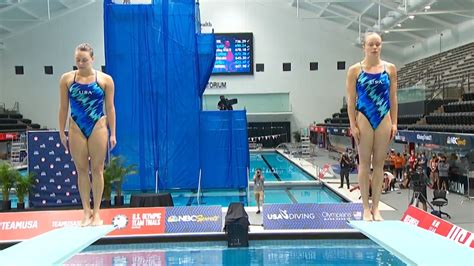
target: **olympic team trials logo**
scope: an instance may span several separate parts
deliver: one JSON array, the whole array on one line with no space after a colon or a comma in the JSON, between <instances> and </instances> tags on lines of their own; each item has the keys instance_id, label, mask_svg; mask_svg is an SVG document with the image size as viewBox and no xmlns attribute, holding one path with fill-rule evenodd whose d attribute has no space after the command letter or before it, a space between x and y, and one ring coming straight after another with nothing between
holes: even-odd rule
<instances>
[{"instance_id":1,"label":"olympic team trials logo","mask_svg":"<svg viewBox=\"0 0 474 266\"><path fill-rule=\"evenodd\" d=\"M114 225L117 229L121 229L126 228L126 227L128 224L128 220L127 216L123 215L116 215L112 220L112 225Z\"/></svg>"}]
</instances>

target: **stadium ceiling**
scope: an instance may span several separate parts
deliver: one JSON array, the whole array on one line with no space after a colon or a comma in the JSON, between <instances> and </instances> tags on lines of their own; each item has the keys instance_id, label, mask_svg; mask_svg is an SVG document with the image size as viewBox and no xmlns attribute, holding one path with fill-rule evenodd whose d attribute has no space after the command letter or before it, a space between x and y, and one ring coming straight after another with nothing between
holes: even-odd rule
<instances>
[{"instance_id":1,"label":"stadium ceiling","mask_svg":"<svg viewBox=\"0 0 474 266\"><path fill-rule=\"evenodd\" d=\"M438 35L447 30L455 30L461 24L474 19L474 0L285 0L295 9L298 16L300 9L307 12L301 19L323 19L332 21L344 28L361 34L367 31L377 31L384 35L384 43L394 45L394 47L403 47L424 41L432 36ZM72 12L96 1L97 0L0 0L0 42L19 33L33 29L34 27L58 17ZM273 0L240 0L247 2L262 2L274 4L281 1Z\"/></svg>"},{"instance_id":2,"label":"stadium ceiling","mask_svg":"<svg viewBox=\"0 0 474 266\"><path fill-rule=\"evenodd\" d=\"M0 41L2 41L17 34L30 30L43 23L46 23L55 18L69 13L95 2L95 0L0 0Z\"/></svg>"},{"instance_id":3,"label":"stadium ceiling","mask_svg":"<svg viewBox=\"0 0 474 266\"><path fill-rule=\"evenodd\" d=\"M431 37L436 35L440 36L444 32L448 30L456 31L459 25L469 21L474 21L474 0L291 0L290 6L296 9L297 16L301 16L300 10L306 11L303 18L312 19L324 19L332 21L349 30L359 33L359 36L368 31L376 31L383 35L384 43L392 45L396 47L405 47L413 44L422 42ZM308 18L308 13L311 14Z\"/></svg>"}]
</instances>

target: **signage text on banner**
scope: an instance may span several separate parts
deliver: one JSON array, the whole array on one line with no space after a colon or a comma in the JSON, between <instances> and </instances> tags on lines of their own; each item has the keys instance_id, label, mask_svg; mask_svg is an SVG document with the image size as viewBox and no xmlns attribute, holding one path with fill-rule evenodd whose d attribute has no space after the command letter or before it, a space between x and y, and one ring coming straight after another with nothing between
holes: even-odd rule
<instances>
[{"instance_id":1,"label":"signage text on banner","mask_svg":"<svg viewBox=\"0 0 474 266\"><path fill-rule=\"evenodd\" d=\"M401 220L406 223L408 223L433 232L461 244L469 247L474 248L474 234L468 231L450 223L436 216L432 215L417 208L412 206L410 206L404 214Z\"/></svg>"},{"instance_id":2,"label":"signage text on banner","mask_svg":"<svg viewBox=\"0 0 474 266\"><path fill-rule=\"evenodd\" d=\"M362 203L344 203L322 204L316 204L309 203L305 204L268 204L263 207L263 225L266 230L281 229L350 229L347 223L348 220L362 220Z\"/></svg>"},{"instance_id":3,"label":"signage text on banner","mask_svg":"<svg viewBox=\"0 0 474 266\"><path fill-rule=\"evenodd\" d=\"M222 232L222 212L220 206L192 206L190 207L167 207L133 208L101 209L101 217L105 224L112 224L118 228L106 236L111 237L144 236L168 233L211 232ZM25 240L54 229L66 226L80 226L80 221L82 218L82 210L59 210L53 211L5 212L0 214L0 242L15 242Z\"/></svg>"},{"instance_id":4,"label":"signage text on banner","mask_svg":"<svg viewBox=\"0 0 474 266\"><path fill-rule=\"evenodd\" d=\"M218 232L222 230L222 210L220 206L196 206L194 207L181 207L167 208L166 217L166 232L169 233L196 232Z\"/></svg>"}]
</instances>

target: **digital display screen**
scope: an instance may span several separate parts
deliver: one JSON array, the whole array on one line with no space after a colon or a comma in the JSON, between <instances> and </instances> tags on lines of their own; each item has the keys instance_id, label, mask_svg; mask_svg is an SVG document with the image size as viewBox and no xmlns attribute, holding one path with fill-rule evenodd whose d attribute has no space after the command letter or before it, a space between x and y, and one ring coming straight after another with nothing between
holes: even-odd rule
<instances>
[{"instance_id":1,"label":"digital display screen","mask_svg":"<svg viewBox=\"0 0 474 266\"><path fill-rule=\"evenodd\" d=\"M253 75L253 33L215 33L216 43L216 59L212 73L215 75Z\"/></svg>"}]
</instances>

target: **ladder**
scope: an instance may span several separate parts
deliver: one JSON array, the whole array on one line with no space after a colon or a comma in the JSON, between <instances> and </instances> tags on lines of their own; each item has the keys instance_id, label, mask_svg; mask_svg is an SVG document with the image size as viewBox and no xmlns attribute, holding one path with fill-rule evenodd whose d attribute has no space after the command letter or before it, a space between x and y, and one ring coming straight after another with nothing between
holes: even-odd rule
<instances>
[{"instance_id":1,"label":"ladder","mask_svg":"<svg viewBox=\"0 0 474 266\"><path fill-rule=\"evenodd\" d=\"M17 140L13 140L11 146L10 158L10 162L12 166L18 166L22 164L21 155L22 152L26 152L26 136L23 132L21 135L20 133L20 138Z\"/></svg>"},{"instance_id":2,"label":"ladder","mask_svg":"<svg viewBox=\"0 0 474 266\"><path fill-rule=\"evenodd\" d=\"M300 151L302 156L310 156L310 145L311 145L310 141L309 132L308 128L302 128L301 131L301 136Z\"/></svg>"}]
</instances>

